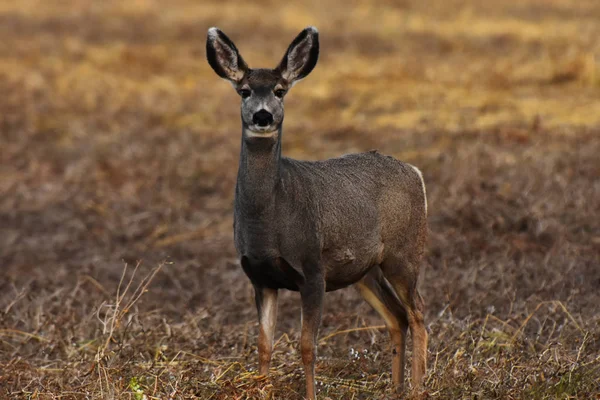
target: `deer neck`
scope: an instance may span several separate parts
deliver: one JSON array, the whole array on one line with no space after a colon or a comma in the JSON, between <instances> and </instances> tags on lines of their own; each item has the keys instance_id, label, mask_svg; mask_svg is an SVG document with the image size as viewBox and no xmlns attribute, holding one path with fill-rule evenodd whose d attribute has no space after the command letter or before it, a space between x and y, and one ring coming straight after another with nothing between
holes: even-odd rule
<instances>
[{"instance_id":1,"label":"deer neck","mask_svg":"<svg viewBox=\"0 0 600 400\"><path fill-rule=\"evenodd\" d=\"M264 213L264 211L271 209L274 203L275 191L280 174L281 148L281 126L273 138L250 138L244 133L242 137L241 151L240 158L236 190L236 203L251 211L256 214Z\"/></svg>"}]
</instances>

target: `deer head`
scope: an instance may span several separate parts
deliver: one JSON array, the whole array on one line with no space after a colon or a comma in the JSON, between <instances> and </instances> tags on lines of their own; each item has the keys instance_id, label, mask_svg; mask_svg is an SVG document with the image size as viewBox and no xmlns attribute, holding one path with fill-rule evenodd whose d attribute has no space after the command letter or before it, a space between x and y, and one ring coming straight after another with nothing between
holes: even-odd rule
<instances>
[{"instance_id":1,"label":"deer head","mask_svg":"<svg viewBox=\"0 0 600 400\"><path fill-rule=\"evenodd\" d=\"M218 28L213 27L208 30L206 49L209 64L220 77L230 82L241 98L241 113L244 136L248 138L276 138L283 122L284 116L284 99L287 93L292 86L307 76L315 67L318 59L319 49L318 30L313 27L307 27L291 43L278 66L273 69L253 69L249 68L233 42Z\"/></svg>"}]
</instances>

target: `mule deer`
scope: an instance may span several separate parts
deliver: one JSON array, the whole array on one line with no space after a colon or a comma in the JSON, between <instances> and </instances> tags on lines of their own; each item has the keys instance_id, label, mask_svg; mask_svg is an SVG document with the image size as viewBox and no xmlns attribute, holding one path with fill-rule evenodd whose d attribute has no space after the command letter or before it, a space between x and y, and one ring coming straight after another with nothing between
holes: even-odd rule
<instances>
[{"instance_id":1,"label":"mule deer","mask_svg":"<svg viewBox=\"0 0 600 400\"><path fill-rule=\"evenodd\" d=\"M392 341L392 381L398 391L403 388L406 332L410 328L413 342L412 387L419 388L426 369L427 334L423 319L423 301L417 290L417 281L426 238L426 196L422 175L417 168L374 151L320 161L300 161L281 156L282 125L284 114L283 100L291 87L310 73L316 65L319 52L318 31L313 27L306 28L294 39L276 69L250 69L234 44L221 30L209 28L206 48L208 62L217 74L230 82L241 97L242 140L234 208L234 240L242 267L254 287L259 323L258 349L260 374L268 374L272 350L276 317L278 289L300 291L302 305L301 356L305 372L307 398L315 399L314 372L317 334L320 323L325 292L355 284L364 298L384 319Z\"/></svg>"}]
</instances>

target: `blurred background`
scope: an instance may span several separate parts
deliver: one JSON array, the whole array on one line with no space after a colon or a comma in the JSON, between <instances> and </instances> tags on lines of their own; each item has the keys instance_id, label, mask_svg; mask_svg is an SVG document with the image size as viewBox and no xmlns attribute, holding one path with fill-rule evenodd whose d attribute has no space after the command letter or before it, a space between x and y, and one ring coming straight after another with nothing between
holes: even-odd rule
<instances>
[{"instance_id":1,"label":"blurred background","mask_svg":"<svg viewBox=\"0 0 600 400\"><path fill-rule=\"evenodd\" d=\"M420 287L427 306L426 321L431 336L425 398L591 398L599 393L600 313L600 3L596 1L541 0L353 1L324 0L301 3L270 1L50 1L0 1L0 398L133 398L300 398L304 392L298 347L300 302L295 292L281 295L272 379L256 379L256 320L252 288L236 261L232 235L232 208L241 130L237 94L211 70L205 59L206 30L217 25L233 40L251 67L275 67L294 36L308 24L319 27L322 53L316 69L287 96L283 153L298 159L321 159L374 148L420 167L428 189L430 238ZM352 289L327 294L317 372L322 397L353 399L387 398L390 375L389 340L380 320Z\"/></svg>"}]
</instances>

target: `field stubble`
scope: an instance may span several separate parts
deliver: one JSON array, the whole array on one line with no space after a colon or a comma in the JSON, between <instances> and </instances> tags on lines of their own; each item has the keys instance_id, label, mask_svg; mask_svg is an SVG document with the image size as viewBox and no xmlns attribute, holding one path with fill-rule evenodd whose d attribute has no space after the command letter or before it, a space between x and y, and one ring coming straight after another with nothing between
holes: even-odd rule
<instances>
[{"instance_id":1,"label":"field stubble","mask_svg":"<svg viewBox=\"0 0 600 400\"><path fill-rule=\"evenodd\" d=\"M204 59L205 29L217 24L236 41L250 66L275 64L296 32L310 23L319 26L322 36L322 56L316 71L289 94L283 152L292 157L316 159L375 148L421 167L428 188L430 236L421 285L430 335L429 374L421 397L447 399L468 398L592 398L600 393L600 185L600 131L599 4L589 1L571 7L567 1L484 2L362 2L320 1L307 8L295 4L176 1L166 10L156 1L94 2L79 0L68 3L26 1L0 4L0 296L0 398L103 398L302 399L303 379L298 353L299 301L296 293L282 294L271 378L257 377L255 313L251 286L238 265L232 243L232 200L239 147L239 118L235 93L212 73ZM352 288L327 294L317 370L321 397L352 399L389 398L390 343L380 320ZM265 7L271 7L272 18L264 18Z\"/></svg>"}]
</instances>

